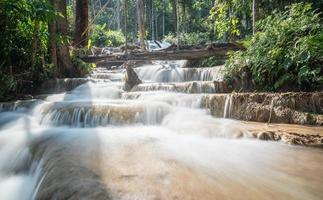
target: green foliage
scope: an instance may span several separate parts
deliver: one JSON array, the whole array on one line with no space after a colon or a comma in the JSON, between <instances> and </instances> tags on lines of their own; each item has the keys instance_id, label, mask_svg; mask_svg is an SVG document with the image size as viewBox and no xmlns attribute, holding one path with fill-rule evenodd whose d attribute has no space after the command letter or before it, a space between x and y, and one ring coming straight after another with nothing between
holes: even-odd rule
<instances>
[{"instance_id":1,"label":"green foliage","mask_svg":"<svg viewBox=\"0 0 323 200\"><path fill-rule=\"evenodd\" d=\"M211 9L209 19L214 22L213 23L214 28L217 34L218 38L227 37L230 39L240 35L240 31L238 26L239 24L239 20L237 16L232 13L234 11L236 12L240 4L240 1L230 0L232 1L221 1L219 2Z\"/></svg>"},{"instance_id":2,"label":"green foliage","mask_svg":"<svg viewBox=\"0 0 323 200\"><path fill-rule=\"evenodd\" d=\"M17 81L16 81L15 77L9 75L1 74L0 75L0 97L3 97L16 90L17 85Z\"/></svg>"},{"instance_id":3,"label":"green foliage","mask_svg":"<svg viewBox=\"0 0 323 200\"><path fill-rule=\"evenodd\" d=\"M227 74L228 78L240 75L241 70L247 67L251 73L254 84L267 90L277 90L285 88L312 90L323 85L323 27L318 13L314 12L310 4L301 3L289 6L287 11L281 12L276 12L272 15L259 22L257 27L259 31L249 42L249 46L245 52L237 52L232 54L226 64Z\"/></svg>"},{"instance_id":4,"label":"green foliage","mask_svg":"<svg viewBox=\"0 0 323 200\"><path fill-rule=\"evenodd\" d=\"M74 9L72 5L68 5L66 9L67 13L68 29L68 31L69 35L73 35L75 28L75 16L73 11Z\"/></svg>"},{"instance_id":5,"label":"green foliage","mask_svg":"<svg viewBox=\"0 0 323 200\"><path fill-rule=\"evenodd\" d=\"M97 66L93 63L87 63L80 59L80 55L83 55L87 53L89 51L86 49L79 49L78 52L74 51L72 52L71 56L71 60L75 69L79 69L76 71L79 73L78 76L83 76L88 74L92 72L96 67Z\"/></svg>"},{"instance_id":6,"label":"green foliage","mask_svg":"<svg viewBox=\"0 0 323 200\"><path fill-rule=\"evenodd\" d=\"M119 46L125 43L125 38L122 32L120 31L107 30L106 27L105 23L104 25L95 25L93 32L91 36L91 40L93 45L95 46L102 47L111 46L115 46L113 47Z\"/></svg>"},{"instance_id":7,"label":"green foliage","mask_svg":"<svg viewBox=\"0 0 323 200\"><path fill-rule=\"evenodd\" d=\"M208 33L204 33L200 32L194 33L194 32L192 33L182 33L180 36L180 44L183 45L203 45L211 41ZM169 34L164 37L164 40L167 42L176 44L177 42L177 40L176 35L170 34Z\"/></svg>"},{"instance_id":8,"label":"green foliage","mask_svg":"<svg viewBox=\"0 0 323 200\"><path fill-rule=\"evenodd\" d=\"M224 60L222 59L218 59L220 58L214 56L212 57L206 58L201 60L199 65L197 66L202 67L212 67L220 65L223 65L224 64Z\"/></svg>"},{"instance_id":9,"label":"green foliage","mask_svg":"<svg viewBox=\"0 0 323 200\"><path fill-rule=\"evenodd\" d=\"M44 60L47 53L47 38L48 34L47 29L47 21L55 17L56 15L52 7L47 2L47 0L0 0L0 25L1 29L0 34L0 75L1 93L0 97L12 92L16 89L20 79L29 80L31 79L34 72L41 73L43 69ZM37 40L37 46L35 58L35 67L31 66L32 43L33 39ZM35 29L36 20L39 24L39 28Z\"/></svg>"}]
</instances>

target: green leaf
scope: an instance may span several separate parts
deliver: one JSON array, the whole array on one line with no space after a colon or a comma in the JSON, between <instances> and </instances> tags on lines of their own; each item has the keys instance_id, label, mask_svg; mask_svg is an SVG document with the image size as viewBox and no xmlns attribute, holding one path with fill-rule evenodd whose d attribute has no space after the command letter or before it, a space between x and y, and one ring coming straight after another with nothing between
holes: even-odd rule
<instances>
[{"instance_id":1,"label":"green leaf","mask_svg":"<svg viewBox=\"0 0 323 200\"><path fill-rule=\"evenodd\" d=\"M291 80L291 75L289 74L284 74L279 80L275 82L274 87L276 89L278 89L282 87L287 81Z\"/></svg>"},{"instance_id":2,"label":"green leaf","mask_svg":"<svg viewBox=\"0 0 323 200\"><path fill-rule=\"evenodd\" d=\"M282 67L286 70L288 70L291 65L293 64L293 60L291 58L287 57L286 57L282 65L284 66Z\"/></svg>"}]
</instances>

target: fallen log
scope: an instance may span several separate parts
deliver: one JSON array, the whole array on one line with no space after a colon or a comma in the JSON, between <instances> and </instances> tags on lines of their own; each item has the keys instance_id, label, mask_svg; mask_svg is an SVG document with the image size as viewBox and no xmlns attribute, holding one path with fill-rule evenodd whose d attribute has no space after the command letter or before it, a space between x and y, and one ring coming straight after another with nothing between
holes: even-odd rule
<instances>
[{"instance_id":1,"label":"fallen log","mask_svg":"<svg viewBox=\"0 0 323 200\"><path fill-rule=\"evenodd\" d=\"M209 45L205 48L201 49L177 50L167 50L148 52L135 52L127 54L128 55L121 53L117 54L101 55L94 55L82 56L81 59L86 62L94 63L99 62L114 62L118 61L139 60L192 60L214 56L221 58L226 57L229 51L234 51L243 50L243 47L239 45L231 43L219 43L217 44L213 44Z\"/></svg>"}]
</instances>

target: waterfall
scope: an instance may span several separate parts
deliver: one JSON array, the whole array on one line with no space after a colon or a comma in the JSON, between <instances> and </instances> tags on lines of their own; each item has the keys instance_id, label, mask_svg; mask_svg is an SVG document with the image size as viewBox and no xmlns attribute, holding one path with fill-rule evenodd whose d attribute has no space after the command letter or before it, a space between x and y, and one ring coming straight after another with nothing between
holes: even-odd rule
<instances>
[{"instance_id":1,"label":"waterfall","mask_svg":"<svg viewBox=\"0 0 323 200\"><path fill-rule=\"evenodd\" d=\"M214 68L183 68L183 62L172 62L170 63L159 63L136 68L135 70L138 74L139 78L146 81L161 82L176 82L199 81L223 81L223 75L219 71L223 70L223 66L219 66Z\"/></svg>"},{"instance_id":2,"label":"waterfall","mask_svg":"<svg viewBox=\"0 0 323 200\"><path fill-rule=\"evenodd\" d=\"M201 199L209 200L218 199L262 199L323 199L323 179L320 173L323 169L323 151L319 148L306 148L255 140L254 129L267 130L266 124L242 122L228 119L233 116L233 95L229 94L225 95L219 94L220 98L215 100L214 107L205 109L206 99L212 99L213 93L227 93L220 67L208 68L185 68L184 61L165 61L141 66L134 68L144 83L135 86L130 92L123 91L125 70L120 68L114 70L98 68L86 78L60 79L49 81L42 88L43 94L32 100L0 103L0 199L11 200L48 199ZM220 118L211 117L210 112L218 112ZM293 129L289 127L281 130Z\"/></svg>"}]
</instances>

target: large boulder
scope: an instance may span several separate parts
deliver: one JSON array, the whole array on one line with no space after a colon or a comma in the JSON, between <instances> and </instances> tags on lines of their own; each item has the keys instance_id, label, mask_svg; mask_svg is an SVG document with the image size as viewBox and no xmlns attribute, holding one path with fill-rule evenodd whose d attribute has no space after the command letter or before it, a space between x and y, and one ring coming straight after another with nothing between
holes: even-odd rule
<instances>
[{"instance_id":1,"label":"large boulder","mask_svg":"<svg viewBox=\"0 0 323 200\"><path fill-rule=\"evenodd\" d=\"M125 63L126 73L127 73L126 76L125 84L124 88L126 91L130 91L133 87L142 83L142 82L139 78L137 74L134 70L130 65L129 63Z\"/></svg>"}]
</instances>

